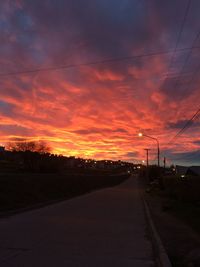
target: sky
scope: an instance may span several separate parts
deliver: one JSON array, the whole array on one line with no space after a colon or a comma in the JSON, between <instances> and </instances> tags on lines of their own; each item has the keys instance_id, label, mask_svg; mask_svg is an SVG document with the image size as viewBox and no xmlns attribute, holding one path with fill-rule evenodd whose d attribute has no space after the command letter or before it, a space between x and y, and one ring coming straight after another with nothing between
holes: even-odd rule
<instances>
[{"instance_id":1,"label":"sky","mask_svg":"<svg viewBox=\"0 0 200 267\"><path fill-rule=\"evenodd\" d=\"M119 160L138 162L145 160L145 147L150 149L150 163L156 162L156 141L146 137L139 138L137 133L142 132L159 140L161 153L161 160L166 157L168 165L173 164L198 165L200 160L200 121L198 116L190 127L177 138L173 138L200 107L199 69L200 55L200 25L199 20L200 0L84 0L33 0L5 0L0 2L0 140L2 145L18 141L43 140L52 148L52 153L88 158Z\"/></svg>"}]
</instances>

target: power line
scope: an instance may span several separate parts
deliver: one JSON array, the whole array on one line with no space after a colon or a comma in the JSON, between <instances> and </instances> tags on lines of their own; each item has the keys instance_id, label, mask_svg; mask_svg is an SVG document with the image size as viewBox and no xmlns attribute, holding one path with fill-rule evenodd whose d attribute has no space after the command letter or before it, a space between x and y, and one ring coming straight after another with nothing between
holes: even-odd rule
<instances>
[{"instance_id":1,"label":"power line","mask_svg":"<svg viewBox=\"0 0 200 267\"><path fill-rule=\"evenodd\" d=\"M200 107L194 114L185 124L178 132L170 141L168 144L170 144L179 136L184 132L191 126L193 122L197 117L200 112ZM190 52L187 57L184 63L180 73L179 80L181 75L182 76L184 68L185 68L187 61L188 61L191 54L193 48L196 42L200 36L200 31L199 31L196 36L196 37L193 42L193 44L191 48ZM194 70L192 77L189 82L189 84L191 84L195 78L198 73L200 69L200 63L198 67L195 71ZM173 89L174 90L176 90L178 82L177 80L176 83ZM189 86L184 90L184 91L188 90Z\"/></svg>"},{"instance_id":2,"label":"power line","mask_svg":"<svg viewBox=\"0 0 200 267\"><path fill-rule=\"evenodd\" d=\"M159 90L160 90L162 86L166 81L168 77L170 69L171 69L172 61L173 63L174 57L175 55L178 50L178 45L184 28L185 22L186 22L190 7L191 3L192 0L188 0L188 1L185 11L182 23L181 24L181 25L178 35L174 49L171 57L170 60L168 67L166 78L165 78L163 83L160 85Z\"/></svg>"},{"instance_id":3,"label":"power line","mask_svg":"<svg viewBox=\"0 0 200 267\"><path fill-rule=\"evenodd\" d=\"M174 91L175 91L178 85L178 82L180 82L180 78L182 75L188 61L192 53L193 49L194 46L195 48L195 44L198 39L199 39L200 35L200 31L199 31L196 36L192 44L191 50L189 52L186 58L185 59L184 63L178 76L176 79L176 82L174 86ZM191 80L189 83L191 83L192 79ZM194 73L196 72L195 70Z\"/></svg>"},{"instance_id":4,"label":"power line","mask_svg":"<svg viewBox=\"0 0 200 267\"><path fill-rule=\"evenodd\" d=\"M172 143L175 139L179 136L189 128L190 128L192 124L198 116L200 113L200 108L198 108L196 112L193 115L178 132L170 141L168 144ZM200 63L197 69L193 74L192 79L191 77L190 83L194 80L200 69ZM189 86L188 86L186 90L184 91L188 90Z\"/></svg>"},{"instance_id":5,"label":"power line","mask_svg":"<svg viewBox=\"0 0 200 267\"><path fill-rule=\"evenodd\" d=\"M199 113L200 111L200 110L199 108L191 118L188 122L187 120L187 122L184 126L175 136L175 138L181 134L188 128L190 127L192 123L195 119Z\"/></svg>"},{"instance_id":6,"label":"power line","mask_svg":"<svg viewBox=\"0 0 200 267\"><path fill-rule=\"evenodd\" d=\"M185 12L183 20L181 24L180 31L179 31L177 40L175 46L174 51L171 58L168 69L168 73L171 67L171 65L174 59L174 57L176 53L180 39L184 29L185 23L186 22L189 11L191 4L192 0L188 0L188 1Z\"/></svg>"},{"instance_id":7,"label":"power line","mask_svg":"<svg viewBox=\"0 0 200 267\"><path fill-rule=\"evenodd\" d=\"M192 0L188 0L188 1L185 12L183 20L181 24L181 26L175 46L173 53L171 57L170 62L168 68L168 74L169 76L169 72L176 53L179 49L177 49L179 44L180 40L184 27L188 15ZM185 66L185 65L189 58L191 51L188 55L186 60L184 64L184 66L179 74L179 79L182 74ZM177 135L172 138L168 144L169 144L176 139L175 138L179 135L181 131L177 134ZM192 46L190 51L195 47L194 45L196 41L196 39L195 39ZM168 77L167 76L164 80L164 84L165 83ZM177 86L177 82L176 80L175 87ZM162 83L160 87L159 89L161 89ZM187 127L186 124L185 127ZM192 79L191 80L192 82Z\"/></svg>"},{"instance_id":8,"label":"power line","mask_svg":"<svg viewBox=\"0 0 200 267\"><path fill-rule=\"evenodd\" d=\"M139 59L144 57L148 57L160 55L166 55L171 53L174 51L162 51L158 52L154 52L132 56L123 57L107 59L98 61L88 62L84 63L74 64L59 66L48 67L44 68L40 68L25 70L18 71L14 72L0 73L0 77L13 76L23 74L28 74L40 72L45 71L53 71L65 69L78 68L78 67L94 65L112 63L116 62L125 61ZM177 49L176 52L183 52L192 49L190 47L185 48ZM198 46L192 48L193 49L199 49L200 47L200 46Z\"/></svg>"},{"instance_id":9,"label":"power line","mask_svg":"<svg viewBox=\"0 0 200 267\"><path fill-rule=\"evenodd\" d=\"M167 144L167 145L172 144L175 140L177 138L184 132L189 128L190 128L195 120L199 117L200 113L200 107L193 115L185 124L178 132ZM178 159L182 160L182 158L176 158L173 160L180 160ZM195 153L195 154L199 152L200 152L198 149Z\"/></svg>"},{"instance_id":10,"label":"power line","mask_svg":"<svg viewBox=\"0 0 200 267\"><path fill-rule=\"evenodd\" d=\"M183 129L180 129L176 135L172 138L168 144L170 144L184 132L189 128L191 127L193 123L196 119L200 113L200 107L194 114L185 124L182 128ZM191 84L192 82L195 78L196 75L199 71L199 69L198 69L193 76L190 82ZM186 88L185 92L187 90ZM187 88L189 88L188 86ZM200 68L200 65L199 66Z\"/></svg>"},{"instance_id":11,"label":"power line","mask_svg":"<svg viewBox=\"0 0 200 267\"><path fill-rule=\"evenodd\" d=\"M181 26L175 46L174 51L170 60L170 62L168 68L168 74L170 69L175 55L178 49L177 49L181 38L187 18L191 4L192 0L188 0L188 1L185 12L183 20L181 24ZM170 141L168 144L169 144L173 141L189 127L190 127L191 124L193 120L197 115L200 111L200 108L184 126ZM198 40L200 33L200 32L199 32L193 42L190 52L186 58L186 59L181 70L179 74L179 79L182 74L186 64L189 59L191 52L195 46L196 40ZM174 88L175 89L176 89L178 81L176 81ZM194 78L194 74L193 73L193 79L192 77L191 82ZM163 81L165 82L167 78ZM196 72L195 73L196 75Z\"/></svg>"},{"instance_id":12,"label":"power line","mask_svg":"<svg viewBox=\"0 0 200 267\"><path fill-rule=\"evenodd\" d=\"M192 0L188 0L188 1L185 12L183 20L181 24L181 26L175 46L173 53L171 57L170 62L168 68L168 76L175 55L178 50L177 48L181 38L187 18L191 4ZM185 130L190 126L193 120L197 116L200 111L200 108L184 126L171 140L168 144L169 144L179 136ZM179 76L179 79L182 74L186 64L189 59L190 55L195 43L199 36L200 32L197 35L197 36L194 41L189 54L188 55L180 72L178 78ZM178 82L177 80L174 87L176 88ZM168 77L167 76L164 80L164 82L166 81ZM193 78L190 80L192 81L194 77L194 73L193 75ZM161 83L160 90L162 85Z\"/></svg>"},{"instance_id":13,"label":"power line","mask_svg":"<svg viewBox=\"0 0 200 267\"><path fill-rule=\"evenodd\" d=\"M200 107L193 115L185 124L182 128L182 129L178 131L178 132L171 140L168 144L172 143L175 139L190 127L195 119L199 116L197 115L200 114Z\"/></svg>"},{"instance_id":14,"label":"power line","mask_svg":"<svg viewBox=\"0 0 200 267\"><path fill-rule=\"evenodd\" d=\"M189 128L190 128L195 119L197 118L200 113L200 107L194 114L185 124L178 132L170 141L168 144L172 143L173 141L185 131ZM188 61L193 49L195 46L196 41L199 39L200 35L200 31L199 31L196 36L193 42L190 52L186 58L179 75L179 79L182 74L187 62ZM190 80L189 84L191 84L193 80L194 80L200 69L200 64L199 64L197 69L193 72L192 78ZM177 80L176 83L174 87L174 90L176 90L178 82ZM187 89L183 90L186 91L189 87L188 85Z\"/></svg>"}]
</instances>

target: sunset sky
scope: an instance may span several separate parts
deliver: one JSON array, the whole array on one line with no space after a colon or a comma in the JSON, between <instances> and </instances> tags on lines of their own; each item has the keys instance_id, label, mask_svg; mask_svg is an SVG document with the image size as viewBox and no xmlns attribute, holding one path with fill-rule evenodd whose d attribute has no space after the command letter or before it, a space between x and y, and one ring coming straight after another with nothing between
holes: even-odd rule
<instances>
[{"instance_id":1,"label":"sunset sky","mask_svg":"<svg viewBox=\"0 0 200 267\"><path fill-rule=\"evenodd\" d=\"M200 164L200 120L198 116L190 128L177 138L171 140L200 107L200 6L200 0L83 0L2 0L0 4L0 132L1 142L4 146L9 142L28 140L43 140L51 146L53 153L87 158L121 160L140 162L145 158L144 148L150 148L150 163L156 162L156 143L151 139L137 137L140 131L159 139L161 151L161 159L166 156L168 164ZM59 68L53 70L47 68ZM86 64L101 62L97 64Z\"/></svg>"}]
</instances>

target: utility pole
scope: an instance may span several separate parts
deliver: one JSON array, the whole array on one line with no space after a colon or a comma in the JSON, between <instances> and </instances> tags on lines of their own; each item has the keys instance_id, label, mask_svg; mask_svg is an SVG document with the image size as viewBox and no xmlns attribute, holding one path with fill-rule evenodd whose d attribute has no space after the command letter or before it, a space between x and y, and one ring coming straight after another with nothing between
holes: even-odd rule
<instances>
[{"instance_id":1,"label":"utility pole","mask_svg":"<svg viewBox=\"0 0 200 267\"><path fill-rule=\"evenodd\" d=\"M166 167L166 158L165 156L163 161L164 165L164 171Z\"/></svg>"},{"instance_id":2,"label":"utility pole","mask_svg":"<svg viewBox=\"0 0 200 267\"><path fill-rule=\"evenodd\" d=\"M158 169L160 166L160 152L159 141L157 140L158 149L157 147L158 153L157 151L158 157Z\"/></svg>"},{"instance_id":3,"label":"utility pole","mask_svg":"<svg viewBox=\"0 0 200 267\"><path fill-rule=\"evenodd\" d=\"M144 149L146 152L146 159L147 157L146 162L146 166L148 169L149 163L149 159L148 154L149 156L149 150L151 149Z\"/></svg>"},{"instance_id":4,"label":"utility pole","mask_svg":"<svg viewBox=\"0 0 200 267\"><path fill-rule=\"evenodd\" d=\"M151 149L144 149L146 152L146 179L149 180L149 150Z\"/></svg>"},{"instance_id":5,"label":"utility pole","mask_svg":"<svg viewBox=\"0 0 200 267\"><path fill-rule=\"evenodd\" d=\"M157 144L157 156L158 164L157 162L158 166L159 169L160 165L160 151L159 140L157 138L141 133L139 133L138 136L141 137L143 136L151 139L155 140Z\"/></svg>"}]
</instances>

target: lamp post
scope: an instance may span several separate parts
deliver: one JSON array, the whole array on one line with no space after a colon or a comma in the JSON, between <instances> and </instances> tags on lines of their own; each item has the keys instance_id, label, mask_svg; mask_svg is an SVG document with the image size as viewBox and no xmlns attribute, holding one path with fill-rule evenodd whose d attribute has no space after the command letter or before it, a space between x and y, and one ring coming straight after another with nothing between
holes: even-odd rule
<instances>
[{"instance_id":1,"label":"lamp post","mask_svg":"<svg viewBox=\"0 0 200 267\"><path fill-rule=\"evenodd\" d=\"M159 142L157 138L141 133L138 134L139 137L144 137L142 136L155 140L157 144L157 153L158 167L159 177L159 181L160 189L163 190L164 190L164 187L163 180L162 176L160 172L160 151Z\"/></svg>"},{"instance_id":2,"label":"lamp post","mask_svg":"<svg viewBox=\"0 0 200 267\"><path fill-rule=\"evenodd\" d=\"M157 155L158 167L160 167L160 151L159 142L157 138L151 136L141 133L138 134L139 137L144 137L142 136L155 140L157 144Z\"/></svg>"}]
</instances>

